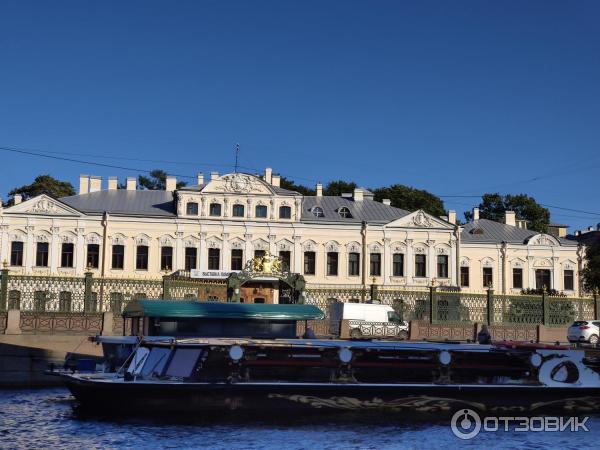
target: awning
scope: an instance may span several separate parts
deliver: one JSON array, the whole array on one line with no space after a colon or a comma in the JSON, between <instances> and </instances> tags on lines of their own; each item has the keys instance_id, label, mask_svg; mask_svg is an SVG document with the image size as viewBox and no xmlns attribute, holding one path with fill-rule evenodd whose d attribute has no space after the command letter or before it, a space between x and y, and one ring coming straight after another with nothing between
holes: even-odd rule
<instances>
[{"instance_id":1,"label":"awning","mask_svg":"<svg viewBox=\"0 0 600 450\"><path fill-rule=\"evenodd\" d=\"M227 303L173 300L134 300L129 303L123 312L123 317L129 318L134 317L186 318L233 319L278 320L315 320L324 319L325 315L320 309L313 305L281 304L259 304Z\"/></svg>"}]
</instances>

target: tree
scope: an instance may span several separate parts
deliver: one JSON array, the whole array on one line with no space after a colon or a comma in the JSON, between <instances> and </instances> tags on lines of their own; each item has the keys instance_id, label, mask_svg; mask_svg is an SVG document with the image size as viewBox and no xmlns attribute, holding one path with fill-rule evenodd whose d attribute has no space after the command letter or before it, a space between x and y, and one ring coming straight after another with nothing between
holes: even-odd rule
<instances>
[{"instance_id":1,"label":"tree","mask_svg":"<svg viewBox=\"0 0 600 450\"><path fill-rule=\"evenodd\" d=\"M585 290L596 292L600 291L600 241L597 241L586 247L586 266L582 272Z\"/></svg>"},{"instance_id":2,"label":"tree","mask_svg":"<svg viewBox=\"0 0 600 450\"><path fill-rule=\"evenodd\" d=\"M167 173L163 170L159 169L155 169L150 172L149 177L139 175L138 180L139 187L142 189L153 190L166 190L166 183ZM187 182L181 181L176 184L177 189L181 188L187 185Z\"/></svg>"},{"instance_id":3,"label":"tree","mask_svg":"<svg viewBox=\"0 0 600 450\"><path fill-rule=\"evenodd\" d=\"M53 198L58 198L77 194L76 193L71 183L65 181L61 181L49 175L40 175L30 184L15 188L9 192L9 196L13 197L17 194L21 194L24 200L43 194L45 194Z\"/></svg>"},{"instance_id":4,"label":"tree","mask_svg":"<svg viewBox=\"0 0 600 450\"><path fill-rule=\"evenodd\" d=\"M341 180L328 182L323 191L323 195L332 196L340 196L344 193L353 193L354 189L357 188L357 184L354 182L348 182Z\"/></svg>"},{"instance_id":5,"label":"tree","mask_svg":"<svg viewBox=\"0 0 600 450\"><path fill-rule=\"evenodd\" d=\"M524 194L514 195L509 194L503 195L496 193L491 194L490 193L482 195L482 201L479 205L480 213L480 218L487 219L499 222L503 222L506 211L515 211L517 220L526 220L528 224L528 228L539 232L546 233L550 222L550 211L539 204L535 199ZM467 222L473 219L473 215L472 210L464 213Z\"/></svg>"},{"instance_id":6,"label":"tree","mask_svg":"<svg viewBox=\"0 0 600 450\"><path fill-rule=\"evenodd\" d=\"M442 216L446 214L443 202L440 198L424 190L421 190L398 184L387 187L383 187L374 190L374 200L379 201L390 198L392 206L410 211L421 209L430 214L436 216Z\"/></svg>"},{"instance_id":7,"label":"tree","mask_svg":"<svg viewBox=\"0 0 600 450\"><path fill-rule=\"evenodd\" d=\"M292 181L282 176L280 180L280 187L285 189L294 191L298 192L303 195L308 196L313 196L317 194L315 190L302 185L296 184Z\"/></svg>"}]
</instances>

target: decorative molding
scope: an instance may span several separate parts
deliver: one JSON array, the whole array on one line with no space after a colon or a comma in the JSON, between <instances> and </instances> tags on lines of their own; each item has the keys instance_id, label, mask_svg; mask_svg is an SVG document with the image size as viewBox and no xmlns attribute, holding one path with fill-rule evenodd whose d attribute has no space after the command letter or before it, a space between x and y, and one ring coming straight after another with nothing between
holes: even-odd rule
<instances>
[{"instance_id":1,"label":"decorative molding","mask_svg":"<svg viewBox=\"0 0 600 450\"><path fill-rule=\"evenodd\" d=\"M420 210L414 215L413 220L413 224L418 227L429 228L433 227L432 226L432 222L422 210Z\"/></svg>"}]
</instances>

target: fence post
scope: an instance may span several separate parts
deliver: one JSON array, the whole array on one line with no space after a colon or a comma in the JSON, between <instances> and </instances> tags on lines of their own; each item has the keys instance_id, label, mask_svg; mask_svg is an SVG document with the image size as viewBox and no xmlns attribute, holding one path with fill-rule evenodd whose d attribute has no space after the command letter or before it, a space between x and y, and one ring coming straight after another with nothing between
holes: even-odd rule
<instances>
[{"instance_id":1,"label":"fence post","mask_svg":"<svg viewBox=\"0 0 600 450\"><path fill-rule=\"evenodd\" d=\"M163 279L162 299L169 299L170 297L170 277L169 275L165 275L164 274Z\"/></svg>"},{"instance_id":2,"label":"fence post","mask_svg":"<svg viewBox=\"0 0 600 450\"><path fill-rule=\"evenodd\" d=\"M5 260L3 268L0 272L0 310L6 310L8 305L7 306L8 296L8 277L9 275L8 264Z\"/></svg>"},{"instance_id":3,"label":"fence post","mask_svg":"<svg viewBox=\"0 0 600 450\"><path fill-rule=\"evenodd\" d=\"M374 302L378 300L378 287L374 282L371 286L371 301Z\"/></svg>"},{"instance_id":4,"label":"fence post","mask_svg":"<svg viewBox=\"0 0 600 450\"><path fill-rule=\"evenodd\" d=\"M549 298L547 298L546 293L544 288L542 291L542 297L543 317L543 325L547 326L549 323Z\"/></svg>"},{"instance_id":5,"label":"fence post","mask_svg":"<svg viewBox=\"0 0 600 450\"><path fill-rule=\"evenodd\" d=\"M431 287L430 285L429 301L430 305L430 323L432 324L437 321L437 300L435 297L436 287L432 285Z\"/></svg>"},{"instance_id":6,"label":"fence post","mask_svg":"<svg viewBox=\"0 0 600 450\"><path fill-rule=\"evenodd\" d=\"M493 322L494 310L493 306L494 298L494 290L490 287L487 291L487 305L486 309L487 317L487 324L492 326Z\"/></svg>"},{"instance_id":7,"label":"fence post","mask_svg":"<svg viewBox=\"0 0 600 450\"><path fill-rule=\"evenodd\" d=\"M92 303L92 293L93 273L89 271L84 273L85 276L84 281L84 311L86 312L90 311Z\"/></svg>"},{"instance_id":8,"label":"fence post","mask_svg":"<svg viewBox=\"0 0 600 450\"><path fill-rule=\"evenodd\" d=\"M598 293L596 292L594 292L593 296L594 300L595 312L595 320L596 320L600 319L600 303L598 297Z\"/></svg>"}]
</instances>

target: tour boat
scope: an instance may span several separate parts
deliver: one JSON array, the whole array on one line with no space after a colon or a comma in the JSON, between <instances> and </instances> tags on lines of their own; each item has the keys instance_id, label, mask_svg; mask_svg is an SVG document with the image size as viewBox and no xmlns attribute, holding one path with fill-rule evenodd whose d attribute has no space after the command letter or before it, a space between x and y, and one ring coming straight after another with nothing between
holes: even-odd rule
<instances>
[{"instance_id":1,"label":"tour boat","mask_svg":"<svg viewBox=\"0 0 600 450\"><path fill-rule=\"evenodd\" d=\"M372 341L354 340L209 338L182 339L156 336L149 338L124 337L104 338L130 348L113 372L106 364L98 366L99 370L61 372L70 390L83 407L130 413L178 413L201 412L208 414L227 411L258 413L368 411L432 413L437 415L468 407L483 413L537 414L551 411L570 414L600 412L600 351L512 342L503 342L486 345L445 342Z\"/></svg>"}]
</instances>

